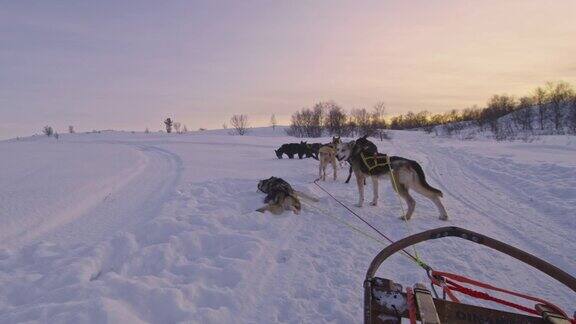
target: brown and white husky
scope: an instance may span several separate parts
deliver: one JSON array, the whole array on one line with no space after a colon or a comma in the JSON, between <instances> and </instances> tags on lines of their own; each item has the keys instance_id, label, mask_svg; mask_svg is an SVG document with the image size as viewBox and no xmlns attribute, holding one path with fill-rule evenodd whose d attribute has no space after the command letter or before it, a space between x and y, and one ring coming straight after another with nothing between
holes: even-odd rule
<instances>
[{"instance_id":1,"label":"brown and white husky","mask_svg":"<svg viewBox=\"0 0 576 324\"><path fill-rule=\"evenodd\" d=\"M429 185L426 180L424 172L421 166L415 161L396 156L388 156L369 149L371 142L364 138L359 140L339 144L337 148L337 158L340 160L347 160L351 165L356 178L360 197L357 206L361 207L364 202L364 182L366 177L371 177L373 185L373 196L372 205L376 207L378 199L378 177L388 176L391 178L393 187L409 206L404 219L410 219L415 209L415 201L409 193L410 188L429 199L435 204L439 211L441 220L448 220L448 215L440 199L443 195L441 191Z\"/></svg>"}]
</instances>

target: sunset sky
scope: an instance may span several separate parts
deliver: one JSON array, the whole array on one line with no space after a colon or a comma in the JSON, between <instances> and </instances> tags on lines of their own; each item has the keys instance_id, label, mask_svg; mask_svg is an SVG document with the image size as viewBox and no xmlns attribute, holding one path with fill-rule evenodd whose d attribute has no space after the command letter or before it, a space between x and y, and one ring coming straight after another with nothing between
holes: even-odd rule
<instances>
[{"instance_id":1,"label":"sunset sky","mask_svg":"<svg viewBox=\"0 0 576 324\"><path fill-rule=\"evenodd\" d=\"M81 131L96 129L157 130L162 127L162 119L169 116L187 125L189 129L218 128L235 113L247 113L253 126L265 126L273 112L284 125L293 111L322 100L333 100L347 108L370 108L375 102L384 101L390 114L421 110L440 111L484 104L490 95L500 93L523 95L547 81L562 80L576 84L576 0L464 1L333 1L54 1L0 0L0 139L39 133L43 125L52 125L61 133L71 124Z\"/></svg>"}]
</instances>

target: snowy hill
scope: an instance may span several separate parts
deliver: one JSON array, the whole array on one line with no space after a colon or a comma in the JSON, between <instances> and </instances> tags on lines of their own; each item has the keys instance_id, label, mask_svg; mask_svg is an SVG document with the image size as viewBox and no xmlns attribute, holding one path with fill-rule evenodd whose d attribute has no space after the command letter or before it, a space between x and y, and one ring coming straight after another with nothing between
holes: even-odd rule
<instances>
[{"instance_id":1,"label":"snowy hill","mask_svg":"<svg viewBox=\"0 0 576 324\"><path fill-rule=\"evenodd\" d=\"M61 135L59 140L39 136L0 142L0 323L29 322L62 323L106 322L117 323L277 323L357 323L362 321L363 278L369 263L382 247L326 216L332 214L374 234L311 183L318 176L317 160L278 160L272 150L283 143L300 141L284 135L283 127L254 129L248 136L228 136L226 130L206 131L183 134L111 132ZM545 142L524 143L466 142L444 138L433 138L421 132L396 131L391 142L376 142L380 151L417 160L422 164L430 183L444 191L444 202L451 218L440 222L434 205L416 194L417 206L409 228L399 219L401 208L389 182L381 182L380 206L352 207L395 240L414 232L450 225L471 229L511 244L540 257L575 276L576 143L550 136ZM548 277L509 258L461 240L445 239L417 245L422 258L439 270L455 272L551 300L569 311L576 310L576 295ZM273 175L283 177L298 189L319 197L320 201L297 215L286 213L280 216L253 212L262 205L263 194L256 192L257 181ZM397 256L386 263L382 274L404 284L425 281L425 273L408 260ZM340 169L338 182L328 181L322 185L351 207L359 197L355 185L343 183L348 170Z\"/></svg>"},{"instance_id":2,"label":"snowy hill","mask_svg":"<svg viewBox=\"0 0 576 324\"><path fill-rule=\"evenodd\" d=\"M550 104L544 106L532 106L518 109L499 117L493 122L485 121L481 127L479 124L481 120L476 120L462 121L428 127L429 131L437 136L445 136L468 140L475 139L494 139L499 141L508 140L514 140L533 141L539 137L544 135L548 136L569 135L573 137L576 133L576 108L571 105L563 105L559 111L561 123L559 129L556 129L551 113L553 109ZM544 117L540 122L540 110L542 108L544 112Z\"/></svg>"}]
</instances>

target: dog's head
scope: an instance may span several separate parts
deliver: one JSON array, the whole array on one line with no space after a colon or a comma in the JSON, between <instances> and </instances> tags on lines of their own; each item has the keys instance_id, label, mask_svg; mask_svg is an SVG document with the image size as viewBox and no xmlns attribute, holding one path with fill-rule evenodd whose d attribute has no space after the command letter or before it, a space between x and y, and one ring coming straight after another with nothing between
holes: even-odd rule
<instances>
[{"instance_id":1,"label":"dog's head","mask_svg":"<svg viewBox=\"0 0 576 324\"><path fill-rule=\"evenodd\" d=\"M258 181L258 186L257 186L260 191L265 193L269 192L270 183L276 178L274 177L270 177L270 178Z\"/></svg>"},{"instance_id":2,"label":"dog's head","mask_svg":"<svg viewBox=\"0 0 576 324\"><path fill-rule=\"evenodd\" d=\"M312 145L308 144L307 141L301 141L300 144L300 148L305 155L309 158L309 157L313 157L313 152Z\"/></svg>"},{"instance_id":3,"label":"dog's head","mask_svg":"<svg viewBox=\"0 0 576 324\"><path fill-rule=\"evenodd\" d=\"M364 136L359 138L355 141L357 148L358 152L364 152L364 154L372 155L378 153L377 148L375 144L369 140L367 139L367 135Z\"/></svg>"},{"instance_id":4,"label":"dog's head","mask_svg":"<svg viewBox=\"0 0 576 324\"><path fill-rule=\"evenodd\" d=\"M332 144L337 145L341 143L342 143L341 138L340 136L336 136L332 137Z\"/></svg>"},{"instance_id":5,"label":"dog's head","mask_svg":"<svg viewBox=\"0 0 576 324\"><path fill-rule=\"evenodd\" d=\"M274 150L276 155L279 159L282 159L282 154L283 154L281 150L282 149L276 149L278 150Z\"/></svg>"},{"instance_id":6,"label":"dog's head","mask_svg":"<svg viewBox=\"0 0 576 324\"><path fill-rule=\"evenodd\" d=\"M336 156L339 161L348 160L349 160L352 155L353 155L355 146L356 146L355 141L351 141L346 143L342 142L336 145Z\"/></svg>"}]
</instances>

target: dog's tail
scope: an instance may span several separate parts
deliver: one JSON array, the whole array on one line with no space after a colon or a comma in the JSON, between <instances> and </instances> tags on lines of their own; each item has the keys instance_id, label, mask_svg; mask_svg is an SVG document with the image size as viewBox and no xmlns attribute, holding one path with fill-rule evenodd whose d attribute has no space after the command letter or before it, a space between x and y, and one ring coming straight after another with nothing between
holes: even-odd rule
<instances>
[{"instance_id":1,"label":"dog's tail","mask_svg":"<svg viewBox=\"0 0 576 324\"><path fill-rule=\"evenodd\" d=\"M416 172L418 176L420 184L426 189L436 193L441 197L443 197L443 192L438 189L433 187L427 183L425 175L423 170L419 163L415 161L411 160L408 161L410 161L410 165Z\"/></svg>"},{"instance_id":2,"label":"dog's tail","mask_svg":"<svg viewBox=\"0 0 576 324\"><path fill-rule=\"evenodd\" d=\"M313 202L318 202L319 200L318 198L314 197L311 196L300 191L295 191L296 195L299 197L309 200Z\"/></svg>"}]
</instances>

